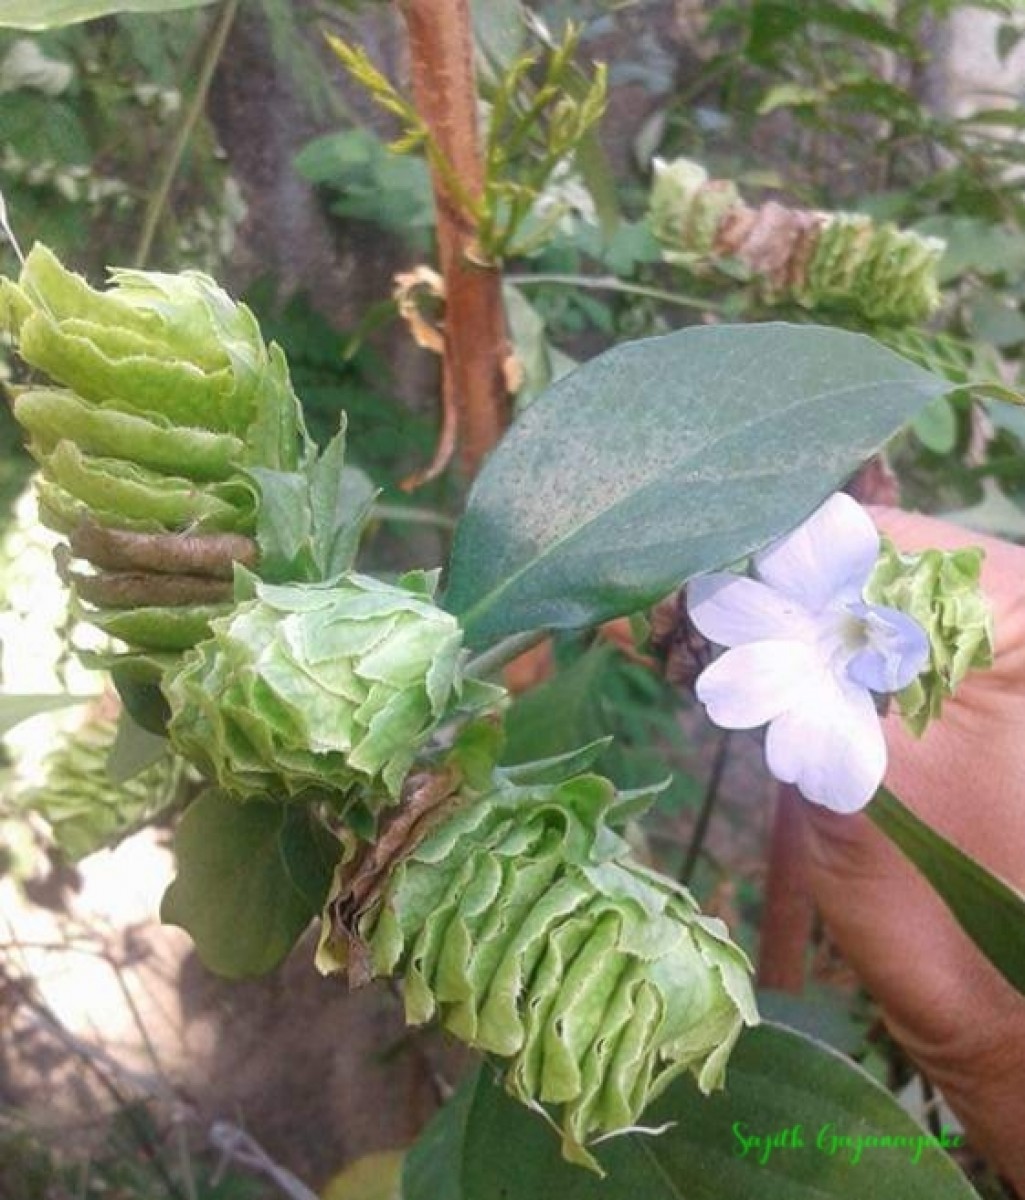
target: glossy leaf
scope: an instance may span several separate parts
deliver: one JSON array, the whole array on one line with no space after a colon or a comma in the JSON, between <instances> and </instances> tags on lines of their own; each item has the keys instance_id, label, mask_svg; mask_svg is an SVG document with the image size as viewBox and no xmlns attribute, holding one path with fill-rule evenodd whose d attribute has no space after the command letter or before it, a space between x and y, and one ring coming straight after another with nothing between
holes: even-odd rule
<instances>
[{"instance_id":1,"label":"glossy leaf","mask_svg":"<svg viewBox=\"0 0 1025 1200\"><path fill-rule=\"evenodd\" d=\"M726 1090L705 1098L689 1080L678 1080L643 1116L645 1126L672 1125L660 1135L633 1133L604 1142L595 1151L607 1174L603 1181L559 1159L557 1137L544 1120L507 1098L485 1065L435 1119L407 1157L403 1183L404 1200L590 1200L834 1200L970 1200L977 1196L954 1164L889 1093L847 1059L810 1038L780 1026L765 1025L745 1033L730 1059ZM773 1149L762 1164L759 1147L751 1143L745 1156L741 1139L798 1129L803 1146ZM854 1162L856 1138L911 1139L902 1145L862 1145L860 1159ZM849 1144L832 1144L831 1136L853 1139Z\"/></svg>"},{"instance_id":2,"label":"glossy leaf","mask_svg":"<svg viewBox=\"0 0 1025 1200\"><path fill-rule=\"evenodd\" d=\"M926 403L947 391L950 385L861 335L821 327L766 324L690 328L656 339L618 346L557 382L517 420L478 478L457 533L446 605L464 623L470 644L478 648L508 634L532 629L586 626L651 604L691 576L730 564L797 524Z\"/></svg>"},{"instance_id":3,"label":"glossy leaf","mask_svg":"<svg viewBox=\"0 0 1025 1200\"><path fill-rule=\"evenodd\" d=\"M196 8L209 4L213 0L6 0L0 8L0 28L12 28L38 31L57 28L119 13L141 13L154 14Z\"/></svg>"},{"instance_id":4,"label":"glossy leaf","mask_svg":"<svg viewBox=\"0 0 1025 1200\"><path fill-rule=\"evenodd\" d=\"M881 789L866 810L876 825L922 873L981 952L1019 992L1025 994L1025 895L995 875L928 826L886 789Z\"/></svg>"},{"instance_id":5,"label":"glossy leaf","mask_svg":"<svg viewBox=\"0 0 1025 1200\"><path fill-rule=\"evenodd\" d=\"M333 865L333 839L312 820L307 810L267 801L241 801L213 788L202 794L186 811L174 839L178 873L165 894L161 908L163 922L184 927L194 941L199 958L211 971L231 979L264 975L280 963L325 901Z\"/></svg>"}]
</instances>

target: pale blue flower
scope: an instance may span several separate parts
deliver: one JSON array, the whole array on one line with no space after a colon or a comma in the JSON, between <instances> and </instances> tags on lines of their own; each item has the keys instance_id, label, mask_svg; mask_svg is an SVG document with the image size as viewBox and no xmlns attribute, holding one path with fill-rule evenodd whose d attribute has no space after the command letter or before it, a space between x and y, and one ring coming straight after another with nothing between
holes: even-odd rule
<instances>
[{"instance_id":1,"label":"pale blue flower","mask_svg":"<svg viewBox=\"0 0 1025 1200\"><path fill-rule=\"evenodd\" d=\"M837 493L824 503L803 525L754 556L754 579L732 574L712 574L693 580L688 588L688 610L696 628L712 642L730 648L699 675L695 692L715 724L728 729L748 729L767 724L766 755L770 771L781 781L795 784L807 799L840 812L854 812L868 803L881 782L886 768L886 746L872 693L890 693L904 688L926 667L930 651L926 633L916 621L896 609L865 603L862 594L877 560L880 538L868 514L849 496Z\"/></svg>"}]
</instances>

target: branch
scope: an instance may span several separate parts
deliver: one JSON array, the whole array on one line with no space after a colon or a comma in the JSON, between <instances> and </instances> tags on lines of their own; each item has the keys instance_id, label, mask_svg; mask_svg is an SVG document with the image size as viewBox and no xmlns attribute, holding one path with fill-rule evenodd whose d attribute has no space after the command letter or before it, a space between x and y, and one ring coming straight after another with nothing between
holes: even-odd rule
<instances>
[{"instance_id":1,"label":"branch","mask_svg":"<svg viewBox=\"0 0 1025 1200\"><path fill-rule=\"evenodd\" d=\"M508 416L503 364L509 353L498 268L482 262L477 243L477 214L466 205L467 195L477 209L484 192L484 167L477 118L477 91L473 63L473 43L468 0L400 0L408 31L413 99L449 171L440 171L433 155L430 169L437 208L437 238L446 299L442 380L444 405L458 414L459 461L464 473L472 478L501 435ZM449 176L459 181L458 193L451 185Z\"/></svg>"}]
</instances>

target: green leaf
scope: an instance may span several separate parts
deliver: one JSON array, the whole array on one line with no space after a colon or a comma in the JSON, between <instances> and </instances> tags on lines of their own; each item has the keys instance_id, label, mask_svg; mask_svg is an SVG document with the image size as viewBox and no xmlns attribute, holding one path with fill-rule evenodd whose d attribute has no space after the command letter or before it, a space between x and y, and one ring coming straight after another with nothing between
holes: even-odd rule
<instances>
[{"instance_id":1,"label":"green leaf","mask_svg":"<svg viewBox=\"0 0 1025 1200\"><path fill-rule=\"evenodd\" d=\"M822 327L767 324L690 328L659 338L618 346L559 381L520 416L477 478L456 536L446 606L462 620L470 646L478 648L516 631L584 626L637 610L664 596L689 577L734 562L800 522L928 401L948 391L949 385L862 335Z\"/></svg>"},{"instance_id":2,"label":"green leaf","mask_svg":"<svg viewBox=\"0 0 1025 1200\"><path fill-rule=\"evenodd\" d=\"M160 912L163 922L182 926L194 940L199 958L209 970L229 978L255 977L270 971L283 960L325 900L333 861L329 864L324 832L317 828L307 809L258 800L241 801L212 788L196 799L183 816L174 841L178 872L164 896Z\"/></svg>"},{"instance_id":3,"label":"green leaf","mask_svg":"<svg viewBox=\"0 0 1025 1200\"><path fill-rule=\"evenodd\" d=\"M782 1026L764 1025L744 1033L730 1060L726 1090L705 1098L690 1080L680 1079L644 1114L644 1126L672 1125L659 1136L632 1133L600 1144L595 1153L608 1175L604 1181L559 1159L558 1138L543 1120L505 1096L485 1066L436 1117L407 1157L402 1189L405 1200L625 1200L877 1200L977 1200L977 1196L951 1160L885 1089L835 1051ZM793 1146L772 1148L762 1164L762 1147L740 1140L786 1133ZM860 1159L853 1161L859 1138L910 1139L905 1145L861 1143ZM830 1142L832 1137L852 1139L848 1144Z\"/></svg>"},{"instance_id":4,"label":"green leaf","mask_svg":"<svg viewBox=\"0 0 1025 1200\"><path fill-rule=\"evenodd\" d=\"M253 467L247 471L260 490L260 503L257 513L256 537L260 548L260 577L266 581L279 583L317 579L312 547L313 517L310 504L308 477L303 473L278 471Z\"/></svg>"},{"instance_id":5,"label":"green leaf","mask_svg":"<svg viewBox=\"0 0 1025 1200\"><path fill-rule=\"evenodd\" d=\"M152 14L196 8L209 4L213 0L5 0L0 16L0 28L13 28L31 30L44 30L57 28L119 13L143 13Z\"/></svg>"},{"instance_id":6,"label":"green leaf","mask_svg":"<svg viewBox=\"0 0 1025 1200\"><path fill-rule=\"evenodd\" d=\"M938 397L932 401L917 415L912 423L912 430L925 447L936 454L947 454L955 447L957 439L957 418L949 397Z\"/></svg>"},{"instance_id":7,"label":"green leaf","mask_svg":"<svg viewBox=\"0 0 1025 1200\"><path fill-rule=\"evenodd\" d=\"M20 723L42 713L84 703L92 697L61 693L52 695L14 694L0 694L0 736L4 735Z\"/></svg>"},{"instance_id":8,"label":"green leaf","mask_svg":"<svg viewBox=\"0 0 1025 1200\"><path fill-rule=\"evenodd\" d=\"M887 789L880 789L866 811L876 825L922 873L981 952L1019 992L1025 994L1025 895L988 870L924 823Z\"/></svg>"},{"instance_id":9,"label":"green leaf","mask_svg":"<svg viewBox=\"0 0 1025 1200\"><path fill-rule=\"evenodd\" d=\"M567 668L559 671L548 680L517 697L504 718L506 740L502 761L503 766L526 764L563 755L602 738L606 731L607 721L602 707L600 683L616 654L613 647L605 643L590 649Z\"/></svg>"},{"instance_id":10,"label":"green leaf","mask_svg":"<svg viewBox=\"0 0 1025 1200\"><path fill-rule=\"evenodd\" d=\"M346 436L345 420L343 415L341 427L309 469L309 500L312 517L313 553L321 578L330 578L351 568L357 553L360 537L378 493L367 476L357 468L345 466Z\"/></svg>"},{"instance_id":11,"label":"green leaf","mask_svg":"<svg viewBox=\"0 0 1025 1200\"><path fill-rule=\"evenodd\" d=\"M401 1200L400 1184L404 1152L400 1150L390 1150L366 1155L349 1164L344 1170L330 1180L321 1191L321 1200Z\"/></svg>"},{"instance_id":12,"label":"green leaf","mask_svg":"<svg viewBox=\"0 0 1025 1200\"><path fill-rule=\"evenodd\" d=\"M121 715L106 767L107 773L113 783L120 784L127 782L158 762L168 757L171 749L165 736L155 734L139 725L126 709Z\"/></svg>"}]
</instances>

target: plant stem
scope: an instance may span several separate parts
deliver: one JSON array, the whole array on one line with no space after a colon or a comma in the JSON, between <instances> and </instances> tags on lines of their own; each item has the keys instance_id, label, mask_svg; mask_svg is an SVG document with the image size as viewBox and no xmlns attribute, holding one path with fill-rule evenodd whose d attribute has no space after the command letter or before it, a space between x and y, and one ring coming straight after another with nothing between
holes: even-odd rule
<instances>
[{"instance_id":1,"label":"plant stem","mask_svg":"<svg viewBox=\"0 0 1025 1200\"><path fill-rule=\"evenodd\" d=\"M510 636L489 649L472 658L464 670L466 677L485 678L492 675L549 636L549 630L535 630Z\"/></svg>"},{"instance_id":2,"label":"plant stem","mask_svg":"<svg viewBox=\"0 0 1025 1200\"><path fill-rule=\"evenodd\" d=\"M678 306L718 313L726 311L722 305L710 300L623 281L614 276L592 276L565 274L530 273L526 274L506 274L506 281L517 286L544 285L575 287L587 290L610 291L639 296Z\"/></svg>"},{"instance_id":3,"label":"plant stem","mask_svg":"<svg viewBox=\"0 0 1025 1200\"><path fill-rule=\"evenodd\" d=\"M431 526L450 531L455 529L457 523L455 519L443 513L425 507L380 503L373 506L370 514L373 519Z\"/></svg>"},{"instance_id":4,"label":"plant stem","mask_svg":"<svg viewBox=\"0 0 1025 1200\"><path fill-rule=\"evenodd\" d=\"M211 30L202 56L195 88L170 148L145 212L133 263L138 270L144 268L149 258L159 223L169 200L172 187L186 149L203 112L211 83L237 12L240 0L226 0Z\"/></svg>"},{"instance_id":5,"label":"plant stem","mask_svg":"<svg viewBox=\"0 0 1025 1200\"><path fill-rule=\"evenodd\" d=\"M723 731L719 738L699 813L679 876L680 882L685 885L689 884L702 852L711 816L718 798L720 786L728 758L731 736L729 731Z\"/></svg>"},{"instance_id":6,"label":"plant stem","mask_svg":"<svg viewBox=\"0 0 1025 1200\"><path fill-rule=\"evenodd\" d=\"M759 986L798 995L803 991L805 980L805 957L812 930L814 910L807 878L807 868L800 806L805 802L793 785L781 784L778 791L769 856L757 974Z\"/></svg>"},{"instance_id":7,"label":"plant stem","mask_svg":"<svg viewBox=\"0 0 1025 1200\"><path fill-rule=\"evenodd\" d=\"M499 271L492 264L482 264L478 243L478 217L454 192L449 179L459 180L459 193L469 197L478 209L485 192L485 176L478 123L473 41L468 0L400 0L408 31L412 89L415 103L447 168L444 172L432 161L431 174L437 209L437 233L440 265L445 287L445 311L442 386L446 407L458 414L458 454L463 473L472 478L499 439L507 421L507 392L502 371L508 350Z\"/></svg>"}]
</instances>

